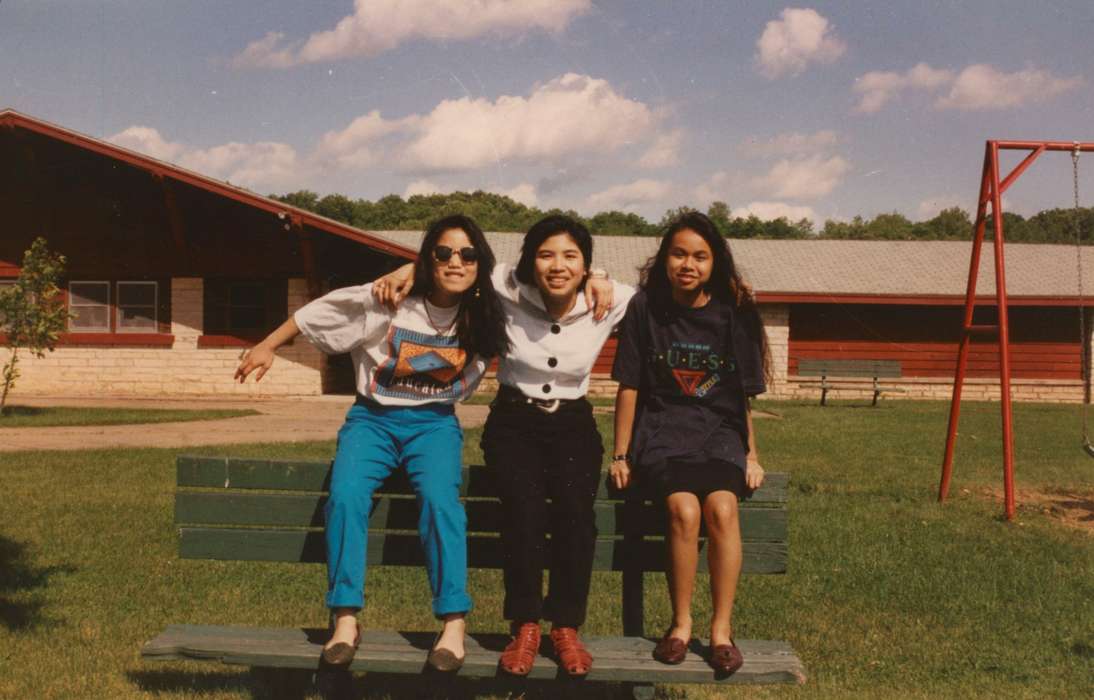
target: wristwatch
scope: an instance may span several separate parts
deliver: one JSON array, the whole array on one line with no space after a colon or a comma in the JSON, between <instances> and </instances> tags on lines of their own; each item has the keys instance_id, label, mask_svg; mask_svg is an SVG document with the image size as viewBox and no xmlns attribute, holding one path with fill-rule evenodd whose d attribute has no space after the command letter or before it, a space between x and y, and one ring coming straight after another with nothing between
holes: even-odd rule
<instances>
[{"instance_id":1,"label":"wristwatch","mask_svg":"<svg viewBox=\"0 0 1094 700\"><path fill-rule=\"evenodd\" d=\"M618 461L623 461L629 464L630 462L630 456L626 454L620 454L618 455L614 455L612 460L613 462Z\"/></svg>"}]
</instances>

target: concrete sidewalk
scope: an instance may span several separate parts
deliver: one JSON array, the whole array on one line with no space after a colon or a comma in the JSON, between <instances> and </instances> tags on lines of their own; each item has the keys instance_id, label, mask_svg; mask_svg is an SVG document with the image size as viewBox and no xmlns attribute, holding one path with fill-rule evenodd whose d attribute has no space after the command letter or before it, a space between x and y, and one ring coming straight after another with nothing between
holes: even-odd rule
<instances>
[{"instance_id":1,"label":"concrete sidewalk","mask_svg":"<svg viewBox=\"0 0 1094 700\"><path fill-rule=\"evenodd\" d=\"M129 425L26 428L0 428L0 452L24 450L75 450L132 447L181 447L216 444L311 441L334 439L353 400L351 396L310 397L238 400L215 397L186 399L74 398L70 397L32 398L17 397L13 403L25 406L59 406L182 409L254 409L262 414L217 420ZM482 425L490 408L485 405L458 405L456 411L462 427L467 428Z\"/></svg>"}]
</instances>

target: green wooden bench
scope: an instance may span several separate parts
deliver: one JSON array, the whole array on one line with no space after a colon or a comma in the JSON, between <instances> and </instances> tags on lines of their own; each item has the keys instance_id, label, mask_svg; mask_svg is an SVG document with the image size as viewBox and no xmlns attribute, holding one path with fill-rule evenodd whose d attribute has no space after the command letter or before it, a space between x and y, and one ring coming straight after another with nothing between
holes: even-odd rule
<instances>
[{"instance_id":1,"label":"green wooden bench","mask_svg":"<svg viewBox=\"0 0 1094 700\"><path fill-rule=\"evenodd\" d=\"M177 460L176 520L180 558L324 563L323 511L331 463L180 456ZM636 697L652 697L652 683L804 683L803 665L787 642L738 640L746 661L742 669L728 679L719 679L696 653L680 666L665 666L651 659L654 640L645 635L642 604L644 571L664 571L663 512L636 493L624 501L602 483L595 506L598 530L595 569L622 572L623 636L585 638L595 661L587 680L632 683ZM142 648L146 660L206 660L255 667L278 694L289 698L303 694L319 664L320 650L329 633L319 629L281 629L174 624ZM370 521L367 558L371 577L377 565L420 566L424 564L416 531L417 507L408 482L398 473L378 491ZM771 574L787 571L787 474L773 473L742 509L745 572ZM484 467L465 468L461 493L467 510L469 567L500 569L502 558L498 529L502 515L492 480ZM366 630L352 667L352 671L422 674L434 633ZM471 633L468 640L466 662L458 674L471 677L499 676L498 658L508 638L504 635ZM543 655L549 648L547 637L530 678L548 679L561 676L554 660ZM705 570L706 556L700 556L700 565Z\"/></svg>"},{"instance_id":2,"label":"green wooden bench","mask_svg":"<svg viewBox=\"0 0 1094 700\"><path fill-rule=\"evenodd\" d=\"M848 389L863 390L867 388L867 379L872 382L869 386L873 393L872 406L876 406L881 392L904 392L904 388L880 386L879 380L883 378L902 378L901 362L897 360L852 360L830 359L799 359L798 364L798 376L819 376L821 393L820 405L825 406L828 391Z\"/></svg>"}]
</instances>

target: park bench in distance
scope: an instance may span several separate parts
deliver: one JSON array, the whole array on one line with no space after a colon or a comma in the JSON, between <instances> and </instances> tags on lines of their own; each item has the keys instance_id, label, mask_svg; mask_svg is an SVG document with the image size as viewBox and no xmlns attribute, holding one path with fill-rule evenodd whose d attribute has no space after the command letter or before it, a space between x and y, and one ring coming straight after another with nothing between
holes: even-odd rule
<instances>
[{"instance_id":1,"label":"park bench in distance","mask_svg":"<svg viewBox=\"0 0 1094 700\"><path fill-rule=\"evenodd\" d=\"M879 378L902 378L901 362L897 360L887 360L799 359L798 364L798 376L821 376L820 384L821 394L820 405L826 405L827 392L834 390L873 390L872 406L876 406L881 392L905 392L901 387L884 387L879 384ZM872 380L872 384L866 380Z\"/></svg>"},{"instance_id":2,"label":"park bench in distance","mask_svg":"<svg viewBox=\"0 0 1094 700\"><path fill-rule=\"evenodd\" d=\"M181 559L249 560L324 563L323 511L332 463L179 456L177 460L176 521ZM652 697L653 683L804 683L803 665L786 641L737 640L745 659L744 667L727 679L717 679L713 670L694 652L679 666L665 666L651 658L655 641L645 635L643 616L643 571L664 571L663 511L635 496L624 502L602 482L595 505L598 531L594 569L622 572L623 636L584 638L595 660L587 681L629 682L636 697ZM324 629L284 629L174 624L142 648L145 660L202 660L254 667L282 697L300 697L309 686L328 632ZM417 506L407 479L399 472L378 490L369 523L367 560L371 579L379 565L424 566L416 528ZM745 573L786 573L788 474L768 473L764 486L741 508ZM484 467L465 468L461 490L468 516L468 552L470 568L501 568L502 557L498 529L502 515L492 479ZM422 674L435 632L365 630L351 670L362 672ZM472 634L468 636L466 661L458 674L470 677L501 677L497 660L508 638L502 634ZM530 678L547 679L563 677L553 659L546 656L551 644L546 636ZM701 552L700 565L705 572L707 558ZM322 591L315 591L318 606Z\"/></svg>"}]
</instances>

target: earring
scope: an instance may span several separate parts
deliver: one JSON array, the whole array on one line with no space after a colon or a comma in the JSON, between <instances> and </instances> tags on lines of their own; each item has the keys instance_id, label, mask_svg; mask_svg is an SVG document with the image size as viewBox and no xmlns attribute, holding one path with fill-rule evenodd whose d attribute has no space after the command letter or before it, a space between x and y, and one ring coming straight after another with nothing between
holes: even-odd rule
<instances>
[{"instance_id":1,"label":"earring","mask_svg":"<svg viewBox=\"0 0 1094 700\"><path fill-rule=\"evenodd\" d=\"M476 286L474 290L474 296L477 300L480 296L480 291L479 287Z\"/></svg>"}]
</instances>

